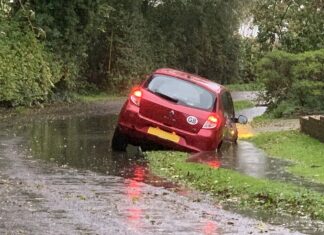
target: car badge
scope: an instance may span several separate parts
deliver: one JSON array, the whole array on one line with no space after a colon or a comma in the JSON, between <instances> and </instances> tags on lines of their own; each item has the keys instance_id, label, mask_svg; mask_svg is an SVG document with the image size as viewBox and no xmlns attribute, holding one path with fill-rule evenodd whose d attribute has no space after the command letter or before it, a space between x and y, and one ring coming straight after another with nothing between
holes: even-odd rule
<instances>
[{"instance_id":1,"label":"car badge","mask_svg":"<svg viewBox=\"0 0 324 235\"><path fill-rule=\"evenodd\" d=\"M187 120L188 124L192 125L196 125L198 123L198 119L197 118L193 116L189 116L188 118L187 116Z\"/></svg>"},{"instance_id":2,"label":"car badge","mask_svg":"<svg viewBox=\"0 0 324 235\"><path fill-rule=\"evenodd\" d=\"M173 110L172 109L169 113L170 116L174 116L175 115L175 111Z\"/></svg>"}]
</instances>

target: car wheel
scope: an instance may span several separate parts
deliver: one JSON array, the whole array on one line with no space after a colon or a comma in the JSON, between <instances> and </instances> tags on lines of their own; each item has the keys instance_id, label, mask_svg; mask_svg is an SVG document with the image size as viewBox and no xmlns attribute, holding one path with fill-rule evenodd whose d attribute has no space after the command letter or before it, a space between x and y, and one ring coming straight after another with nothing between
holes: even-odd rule
<instances>
[{"instance_id":1,"label":"car wheel","mask_svg":"<svg viewBox=\"0 0 324 235\"><path fill-rule=\"evenodd\" d=\"M128 143L127 144L127 139L125 135L124 135L120 132L119 127L116 127L112 140L111 146L114 151L125 151Z\"/></svg>"}]
</instances>

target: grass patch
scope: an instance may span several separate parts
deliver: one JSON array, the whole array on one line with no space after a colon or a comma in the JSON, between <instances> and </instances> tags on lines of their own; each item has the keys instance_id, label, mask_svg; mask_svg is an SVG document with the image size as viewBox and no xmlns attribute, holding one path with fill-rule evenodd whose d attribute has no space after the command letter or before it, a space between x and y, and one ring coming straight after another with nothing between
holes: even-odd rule
<instances>
[{"instance_id":1,"label":"grass patch","mask_svg":"<svg viewBox=\"0 0 324 235\"><path fill-rule=\"evenodd\" d=\"M229 84L224 86L226 87L231 91L256 91L261 90L262 86L260 84L256 83L245 83L241 84Z\"/></svg>"},{"instance_id":2,"label":"grass patch","mask_svg":"<svg viewBox=\"0 0 324 235\"><path fill-rule=\"evenodd\" d=\"M287 169L294 174L305 177L310 180L315 181L320 183L324 183L324 144L317 140L301 133L298 131L284 131L280 132L273 132L261 133L256 136L249 139L258 146L264 150L270 155L277 158L292 160L295 164Z\"/></svg>"},{"instance_id":3,"label":"grass patch","mask_svg":"<svg viewBox=\"0 0 324 235\"><path fill-rule=\"evenodd\" d=\"M250 108L254 107L254 103L248 100L241 100L237 101L234 101L234 107L236 111L242 110L243 109Z\"/></svg>"},{"instance_id":4,"label":"grass patch","mask_svg":"<svg viewBox=\"0 0 324 235\"><path fill-rule=\"evenodd\" d=\"M302 216L308 216L314 219L324 220L324 195L301 187L263 179L258 179L238 173L234 171L220 168L216 169L212 168L207 165L186 162L187 154L174 152L148 152L147 156L151 170L155 174L173 179L175 181L197 189L201 191L210 193L216 200L224 205L237 206L241 208L249 208L272 211L280 214L285 213Z\"/></svg>"},{"instance_id":5,"label":"grass patch","mask_svg":"<svg viewBox=\"0 0 324 235\"><path fill-rule=\"evenodd\" d=\"M264 113L264 114L260 116L254 117L252 122L251 123L252 127L259 127L266 126L274 122L275 118L273 118L270 114L266 113Z\"/></svg>"},{"instance_id":6,"label":"grass patch","mask_svg":"<svg viewBox=\"0 0 324 235\"><path fill-rule=\"evenodd\" d=\"M113 95L102 92L99 93L87 94L86 95L82 94L75 94L75 97L77 101L79 101L87 103L91 102L104 101L117 99L121 98L121 96Z\"/></svg>"}]
</instances>

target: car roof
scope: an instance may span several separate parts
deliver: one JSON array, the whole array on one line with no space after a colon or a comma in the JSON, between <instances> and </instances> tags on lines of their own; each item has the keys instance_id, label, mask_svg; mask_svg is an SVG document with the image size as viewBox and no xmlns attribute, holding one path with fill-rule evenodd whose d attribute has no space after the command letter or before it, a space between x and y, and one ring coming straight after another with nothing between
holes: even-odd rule
<instances>
[{"instance_id":1,"label":"car roof","mask_svg":"<svg viewBox=\"0 0 324 235\"><path fill-rule=\"evenodd\" d=\"M223 90L225 90L227 89L223 86L217 83L197 75L188 73L183 71L173 69L169 68L160 68L162 69L158 69L152 74L160 74L175 77L185 80L190 81L196 84L206 88L214 92L219 93Z\"/></svg>"}]
</instances>

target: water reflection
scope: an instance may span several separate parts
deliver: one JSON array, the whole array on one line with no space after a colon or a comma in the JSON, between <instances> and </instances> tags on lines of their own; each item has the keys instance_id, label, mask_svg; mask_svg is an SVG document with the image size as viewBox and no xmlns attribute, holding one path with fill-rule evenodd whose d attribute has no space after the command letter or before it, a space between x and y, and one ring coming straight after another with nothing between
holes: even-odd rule
<instances>
[{"instance_id":1,"label":"water reflection","mask_svg":"<svg viewBox=\"0 0 324 235\"><path fill-rule=\"evenodd\" d=\"M216 153L217 152L200 152L198 153L190 154L186 161L189 162L193 162L198 163L205 164L215 169L217 169L221 167L221 155Z\"/></svg>"},{"instance_id":2,"label":"water reflection","mask_svg":"<svg viewBox=\"0 0 324 235\"><path fill-rule=\"evenodd\" d=\"M142 166L135 166L134 169L134 173L132 178L131 176L131 181L129 181L125 182L126 188L126 194L127 198L132 206L128 208L127 209L127 221L128 223L133 229L140 230L143 225L142 223L143 217L143 210L137 206L136 205L136 201L140 199L142 192L142 188L141 190L142 184L139 182L143 182L145 177L146 172L146 168Z\"/></svg>"},{"instance_id":3,"label":"water reflection","mask_svg":"<svg viewBox=\"0 0 324 235\"><path fill-rule=\"evenodd\" d=\"M278 175L278 168L282 168L287 165L287 162L282 161L278 160L275 161L267 157L263 151L256 148L251 143L243 141L239 141L238 144L226 143L225 142L221 152L202 152L189 155L187 162L194 162L208 165L213 168L217 168L222 167L235 170L244 174L255 177L260 178L272 178Z\"/></svg>"},{"instance_id":4,"label":"water reflection","mask_svg":"<svg viewBox=\"0 0 324 235\"><path fill-rule=\"evenodd\" d=\"M253 144L245 141L239 141L237 145L229 144L223 148L222 157L223 155L222 162L224 167L234 169L241 173L255 177L262 178L272 178L271 176L272 172L277 172L274 174L278 175L278 169L283 169L287 164L286 162L278 160L274 161L266 156L266 155L262 150L255 148Z\"/></svg>"},{"instance_id":5,"label":"water reflection","mask_svg":"<svg viewBox=\"0 0 324 235\"><path fill-rule=\"evenodd\" d=\"M209 235L216 234L216 233L218 229L217 224L216 226L215 222L211 221L207 221L202 230L204 235Z\"/></svg>"},{"instance_id":6,"label":"water reflection","mask_svg":"<svg viewBox=\"0 0 324 235\"><path fill-rule=\"evenodd\" d=\"M196 162L196 163L209 165L211 167L217 169L221 167L234 170L243 174L258 178L270 179L295 184L301 186L320 192L324 192L323 184L311 182L297 176L291 174L284 169L293 163L283 160L268 157L263 151L255 147L252 143L244 141L238 141L238 144L228 143L224 143L221 152L205 152L189 155L187 162Z\"/></svg>"},{"instance_id":7,"label":"water reflection","mask_svg":"<svg viewBox=\"0 0 324 235\"><path fill-rule=\"evenodd\" d=\"M120 153L112 152L110 148L110 143L117 117L115 114L110 116L103 116L87 118L72 118L60 120L50 120L34 123L25 127L23 133L27 135L28 145L31 150L31 154L39 158L49 161L53 161L60 165L67 165L81 169L90 169L98 172L116 175L127 175L129 172L127 166L131 166L136 160L137 152L136 148L129 148L127 153Z\"/></svg>"}]
</instances>

